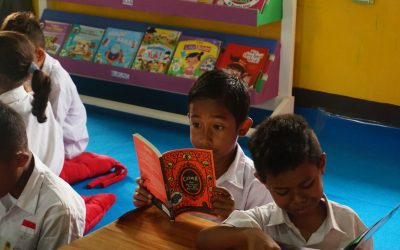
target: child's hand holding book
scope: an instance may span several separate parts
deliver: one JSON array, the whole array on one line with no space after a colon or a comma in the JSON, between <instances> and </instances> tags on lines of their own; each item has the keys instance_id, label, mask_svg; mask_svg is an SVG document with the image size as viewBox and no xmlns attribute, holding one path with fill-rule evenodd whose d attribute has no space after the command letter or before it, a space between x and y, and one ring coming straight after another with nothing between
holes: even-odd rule
<instances>
[{"instance_id":1,"label":"child's hand holding book","mask_svg":"<svg viewBox=\"0 0 400 250\"><path fill-rule=\"evenodd\" d=\"M136 181L138 185L135 191L133 198L133 202L136 207L140 207L148 205L151 205L152 201L152 195L142 186L143 182L141 178L137 178Z\"/></svg>"},{"instance_id":2,"label":"child's hand holding book","mask_svg":"<svg viewBox=\"0 0 400 250\"><path fill-rule=\"evenodd\" d=\"M225 220L231 214L234 209L235 204L232 196L227 189L220 187L214 187L212 190L214 194L213 199L212 197L213 213L216 215L222 220Z\"/></svg>"}]
</instances>

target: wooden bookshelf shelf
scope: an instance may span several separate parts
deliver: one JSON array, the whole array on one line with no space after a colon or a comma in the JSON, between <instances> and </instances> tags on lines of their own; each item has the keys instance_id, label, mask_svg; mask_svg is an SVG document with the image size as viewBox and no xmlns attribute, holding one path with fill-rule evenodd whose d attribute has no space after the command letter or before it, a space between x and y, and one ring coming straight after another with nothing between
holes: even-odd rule
<instances>
[{"instance_id":1,"label":"wooden bookshelf shelf","mask_svg":"<svg viewBox=\"0 0 400 250\"><path fill-rule=\"evenodd\" d=\"M115 9L126 9L145 12L150 12L172 16L179 16L193 18L237 24L252 26L258 26L282 20L282 0L268 0L264 7L262 12L254 9L250 9L226 6L215 5L179 0L84 0L57 0L60 2L65 2L114 8Z\"/></svg>"}]
</instances>

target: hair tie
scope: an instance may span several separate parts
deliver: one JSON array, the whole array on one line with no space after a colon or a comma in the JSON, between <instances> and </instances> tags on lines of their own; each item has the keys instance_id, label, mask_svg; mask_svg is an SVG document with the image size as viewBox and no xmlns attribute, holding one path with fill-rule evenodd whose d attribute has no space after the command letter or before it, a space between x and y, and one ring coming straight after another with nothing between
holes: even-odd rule
<instances>
[{"instance_id":1,"label":"hair tie","mask_svg":"<svg viewBox=\"0 0 400 250\"><path fill-rule=\"evenodd\" d=\"M32 74L38 70L40 70L36 64L32 62L30 65L29 69L29 73L30 73Z\"/></svg>"}]
</instances>

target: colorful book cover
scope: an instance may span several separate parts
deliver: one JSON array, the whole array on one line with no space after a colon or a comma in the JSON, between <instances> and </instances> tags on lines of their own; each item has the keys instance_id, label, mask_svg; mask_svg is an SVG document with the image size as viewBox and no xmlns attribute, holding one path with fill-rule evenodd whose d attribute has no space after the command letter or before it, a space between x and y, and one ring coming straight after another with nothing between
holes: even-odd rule
<instances>
[{"instance_id":1,"label":"colorful book cover","mask_svg":"<svg viewBox=\"0 0 400 250\"><path fill-rule=\"evenodd\" d=\"M61 22L57 22L48 20L44 20L41 24L44 35L45 41L45 48L46 52L52 55L54 55L58 54L70 30L71 26L71 24Z\"/></svg>"},{"instance_id":2,"label":"colorful book cover","mask_svg":"<svg viewBox=\"0 0 400 250\"><path fill-rule=\"evenodd\" d=\"M174 54L171 64L168 71L168 75L178 76L188 78L193 78L195 79L205 72L214 69L219 54L221 43L221 41L213 39L192 37L186 36L182 36Z\"/></svg>"},{"instance_id":3,"label":"colorful book cover","mask_svg":"<svg viewBox=\"0 0 400 250\"><path fill-rule=\"evenodd\" d=\"M148 71L158 73L165 73L167 70L171 61L171 59L177 45L178 40L181 34L180 31L169 30L149 27L144 36L133 64L132 68L134 69Z\"/></svg>"},{"instance_id":4,"label":"colorful book cover","mask_svg":"<svg viewBox=\"0 0 400 250\"><path fill-rule=\"evenodd\" d=\"M95 62L98 63L111 65L125 68L129 68L132 64L135 56L138 49L143 36L143 32L139 32L133 31L114 28L107 28L102 41L100 45L95 58Z\"/></svg>"},{"instance_id":5,"label":"colorful book cover","mask_svg":"<svg viewBox=\"0 0 400 250\"><path fill-rule=\"evenodd\" d=\"M242 8L251 8L259 10L261 13L263 9L267 0L214 0L214 4L222 5L226 4L225 5Z\"/></svg>"},{"instance_id":6,"label":"colorful book cover","mask_svg":"<svg viewBox=\"0 0 400 250\"><path fill-rule=\"evenodd\" d=\"M134 134L133 136L140 174L143 183L142 186L154 196L153 203L168 215L172 220L181 213L190 212L196 212L210 214L212 213L212 201L213 193L210 187L215 187L216 183L214 170L213 155L211 150L195 149L194 148L173 150L162 154L152 144L139 134Z\"/></svg>"},{"instance_id":7,"label":"colorful book cover","mask_svg":"<svg viewBox=\"0 0 400 250\"><path fill-rule=\"evenodd\" d=\"M222 54L218 59L216 67L219 68L232 75L234 75L240 78L247 84L249 88L253 88L257 80L262 76L265 65L268 58L269 48L260 48L251 46L229 43Z\"/></svg>"},{"instance_id":8,"label":"colorful book cover","mask_svg":"<svg viewBox=\"0 0 400 250\"><path fill-rule=\"evenodd\" d=\"M103 36L104 32L104 29L82 25L74 24L71 29L71 31L65 43L63 48L60 53L60 56L65 57L70 57L79 60L92 61Z\"/></svg>"}]
</instances>

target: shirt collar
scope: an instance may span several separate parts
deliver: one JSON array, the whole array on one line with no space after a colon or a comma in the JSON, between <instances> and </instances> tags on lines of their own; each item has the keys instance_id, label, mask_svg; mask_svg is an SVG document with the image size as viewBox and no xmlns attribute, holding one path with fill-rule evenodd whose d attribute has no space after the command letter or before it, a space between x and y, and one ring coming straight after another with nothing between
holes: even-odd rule
<instances>
[{"instance_id":1,"label":"shirt collar","mask_svg":"<svg viewBox=\"0 0 400 250\"><path fill-rule=\"evenodd\" d=\"M233 161L230 165L228 169L218 180L219 183L228 182L239 188L243 189L244 183L243 185L244 179L244 168L239 166L244 166L246 158L245 154L244 153L239 144L237 144L236 149L236 153L235 157Z\"/></svg>"},{"instance_id":2,"label":"shirt collar","mask_svg":"<svg viewBox=\"0 0 400 250\"><path fill-rule=\"evenodd\" d=\"M23 191L19 197L17 201L16 205L23 210L31 214L35 214L38 203L40 190L43 182L43 167L41 162L37 160L37 156L33 154L32 158L35 165L31 175Z\"/></svg>"},{"instance_id":3,"label":"shirt collar","mask_svg":"<svg viewBox=\"0 0 400 250\"><path fill-rule=\"evenodd\" d=\"M284 211L274 203L275 206L271 211L270 219L268 225L267 223L267 227L276 226L276 225L285 224L291 227L295 225L290 221L289 217L285 211ZM325 202L327 209L327 219L326 217L324 224L326 221L327 225L327 231L325 232L329 232L332 229L342 234L346 234L346 233L342 231L339 227L332 208L332 204L327 198L325 194L324 194L322 198Z\"/></svg>"},{"instance_id":4,"label":"shirt collar","mask_svg":"<svg viewBox=\"0 0 400 250\"><path fill-rule=\"evenodd\" d=\"M0 101L8 105L9 104L20 101L21 100L28 95L23 86L24 85L22 85L18 87L8 91L0 95Z\"/></svg>"}]
</instances>

